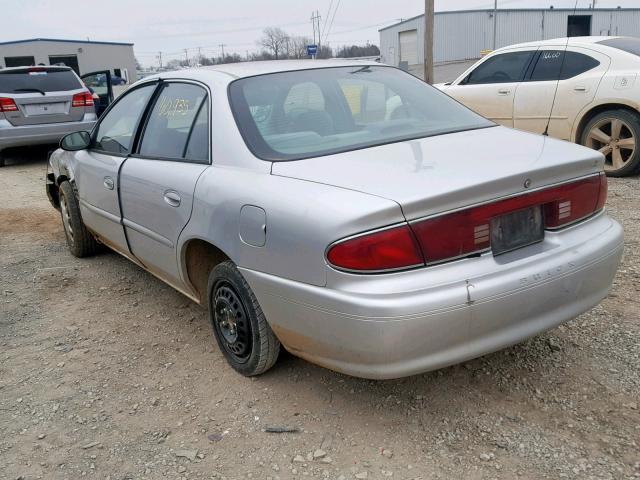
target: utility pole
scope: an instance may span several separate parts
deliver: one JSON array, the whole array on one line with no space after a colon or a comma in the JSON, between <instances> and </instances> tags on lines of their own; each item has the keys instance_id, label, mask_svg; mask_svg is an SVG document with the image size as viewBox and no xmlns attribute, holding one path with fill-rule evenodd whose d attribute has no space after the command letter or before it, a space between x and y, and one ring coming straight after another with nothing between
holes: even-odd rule
<instances>
[{"instance_id":1,"label":"utility pole","mask_svg":"<svg viewBox=\"0 0 640 480\"><path fill-rule=\"evenodd\" d=\"M157 57L159 61L159 69L162 69L163 65L162 64L162 53L160 50Z\"/></svg>"},{"instance_id":2,"label":"utility pole","mask_svg":"<svg viewBox=\"0 0 640 480\"><path fill-rule=\"evenodd\" d=\"M318 53L320 53L321 45L321 40L322 34L320 24L321 17L319 11L314 11L316 12L312 12L311 21L312 21L314 36L313 34L314 44L318 45ZM316 30L318 33L318 38L316 44ZM317 27L315 26L317 21Z\"/></svg>"},{"instance_id":3,"label":"utility pole","mask_svg":"<svg viewBox=\"0 0 640 480\"><path fill-rule=\"evenodd\" d=\"M493 45L492 50L495 50L496 48L497 26L497 0L494 0L493 22Z\"/></svg>"},{"instance_id":4,"label":"utility pole","mask_svg":"<svg viewBox=\"0 0 640 480\"><path fill-rule=\"evenodd\" d=\"M188 49L185 48L184 50L185 56L186 66L189 66Z\"/></svg>"},{"instance_id":5,"label":"utility pole","mask_svg":"<svg viewBox=\"0 0 640 480\"><path fill-rule=\"evenodd\" d=\"M322 31L320 26L321 24L321 18L319 10L317 10L316 13L316 17L318 33L318 53L321 53L322 35Z\"/></svg>"},{"instance_id":6,"label":"utility pole","mask_svg":"<svg viewBox=\"0 0 640 480\"><path fill-rule=\"evenodd\" d=\"M222 57L223 63L225 58L224 47L227 45L225 44L219 44L219 45L221 48L222 53Z\"/></svg>"},{"instance_id":7,"label":"utility pole","mask_svg":"<svg viewBox=\"0 0 640 480\"><path fill-rule=\"evenodd\" d=\"M202 58L201 51L201 47L197 47L198 54L197 55L197 64L201 64Z\"/></svg>"},{"instance_id":8,"label":"utility pole","mask_svg":"<svg viewBox=\"0 0 640 480\"><path fill-rule=\"evenodd\" d=\"M433 68L433 49L434 27L434 0L425 0L425 21L424 44L424 79L426 83L432 84L434 83Z\"/></svg>"}]
</instances>

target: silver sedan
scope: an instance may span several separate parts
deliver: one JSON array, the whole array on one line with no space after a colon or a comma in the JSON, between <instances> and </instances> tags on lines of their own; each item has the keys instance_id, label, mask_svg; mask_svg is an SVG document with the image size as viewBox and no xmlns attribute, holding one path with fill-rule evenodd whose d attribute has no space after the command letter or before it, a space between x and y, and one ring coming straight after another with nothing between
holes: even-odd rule
<instances>
[{"instance_id":1,"label":"silver sedan","mask_svg":"<svg viewBox=\"0 0 640 480\"><path fill-rule=\"evenodd\" d=\"M214 335L229 364L244 376L263 373L275 364L281 346L304 359L347 374L376 379L401 377L440 368L500 349L571 319L597 304L608 293L622 253L622 229L604 210L607 188L601 153L569 143L498 126L408 74L380 64L342 61L251 62L168 73L138 81L107 110L91 133L82 131L65 137L50 161L47 190L53 205L59 208L71 253L82 258L107 245L209 310Z\"/></svg>"}]
</instances>

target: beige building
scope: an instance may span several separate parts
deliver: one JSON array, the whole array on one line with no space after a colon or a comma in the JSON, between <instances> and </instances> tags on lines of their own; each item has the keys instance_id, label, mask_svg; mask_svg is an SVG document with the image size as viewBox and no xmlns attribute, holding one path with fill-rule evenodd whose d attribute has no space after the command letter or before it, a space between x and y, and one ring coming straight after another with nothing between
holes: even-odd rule
<instances>
[{"instance_id":1,"label":"beige building","mask_svg":"<svg viewBox=\"0 0 640 480\"><path fill-rule=\"evenodd\" d=\"M125 79L129 83L136 82L136 65L132 43L126 43L36 38L32 39L0 42L0 68L19 66L26 66L42 64L47 65L63 64L71 67L80 75L96 71L109 70L113 74Z\"/></svg>"}]
</instances>

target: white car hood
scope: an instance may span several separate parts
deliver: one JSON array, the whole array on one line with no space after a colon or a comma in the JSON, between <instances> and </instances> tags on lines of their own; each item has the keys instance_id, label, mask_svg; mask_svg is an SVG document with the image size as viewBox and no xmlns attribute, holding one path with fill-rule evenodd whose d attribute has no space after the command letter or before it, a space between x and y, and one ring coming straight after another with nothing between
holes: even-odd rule
<instances>
[{"instance_id":1,"label":"white car hood","mask_svg":"<svg viewBox=\"0 0 640 480\"><path fill-rule=\"evenodd\" d=\"M358 191L392 200L398 203L409 220L525 191L525 181L530 180L529 190L561 182L603 170L604 157L600 153L571 143L500 127L487 128L395 143L338 154L296 161L274 162L271 174L336 186Z\"/></svg>"}]
</instances>

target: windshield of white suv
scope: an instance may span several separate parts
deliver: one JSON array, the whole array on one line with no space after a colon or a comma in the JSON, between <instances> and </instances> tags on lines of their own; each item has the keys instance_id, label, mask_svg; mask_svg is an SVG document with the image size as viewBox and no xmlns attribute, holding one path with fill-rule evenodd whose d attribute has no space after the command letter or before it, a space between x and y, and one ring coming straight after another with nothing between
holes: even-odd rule
<instances>
[{"instance_id":1,"label":"windshield of white suv","mask_svg":"<svg viewBox=\"0 0 640 480\"><path fill-rule=\"evenodd\" d=\"M406 140L487 127L495 125L414 76L390 67L368 65L295 71L250 77L234 81L229 88L229 97L238 127L251 151L260 158L271 161L294 160L331 154Z\"/></svg>"},{"instance_id":2,"label":"windshield of white suv","mask_svg":"<svg viewBox=\"0 0 640 480\"><path fill-rule=\"evenodd\" d=\"M36 67L13 70L0 71L0 93L30 93L32 92L39 93L74 90L82 88L80 81L72 70L62 69L51 69Z\"/></svg>"}]
</instances>

